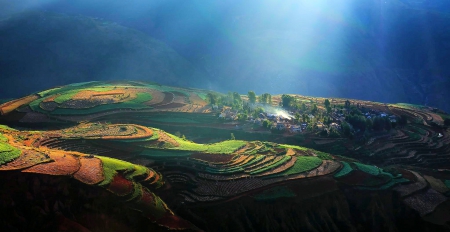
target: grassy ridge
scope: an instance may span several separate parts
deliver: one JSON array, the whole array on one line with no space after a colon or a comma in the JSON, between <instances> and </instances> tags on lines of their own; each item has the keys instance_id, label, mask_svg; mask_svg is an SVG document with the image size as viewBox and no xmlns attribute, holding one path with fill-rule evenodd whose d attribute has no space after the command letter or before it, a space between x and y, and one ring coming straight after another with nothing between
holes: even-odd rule
<instances>
[{"instance_id":1,"label":"grassy ridge","mask_svg":"<svg viewBox=\"0 0 450 232\"><path fill-rule=\"evenodd\" d=\"M170 148L168 149L178 150L193 151L213 153L230 154L234 152L238 149L243 146L247 143L246 141L238 140L228 140L217 143L211 144L199 144L189 141L180 138L174 135L167 133L169 136L179 143L179 146Z\"/></svg>"},{"instance_id":2,"label":"grassy ridge","mask_svg":"<svg viewBox=\"0 0 450 232\"><path fill-rule=\"evenodd\" d=\"M320 158L312 156L299 156L296 161L294 165L290 168L282 172L275 175L271 175L270 177L276 177L288 175L298 174L304 172L309 171L316 168L322 164L322 160Z\"/></svg>"},{"instance_id":3,"label":"grassy ridge","mask_svg":"<svg viewBox=\"0 0 450 232\"><path fill-rule=\"evenodd\" d=\"M353 169L350 165L349 163L342 161L340 162L344 165L343 166L340 171L335 174L334 177L339 178L345 176L349 174L353 171Z\"/></svg>"},{"instance_id":4,"label":"grassy ridge","mask_svg":"<svg viewBox=\"0 0 450 232\"><path fill-rule=\"evenodd\" d=\"M14 147L7 143L8 141L8 139L0 133L0 165L1 165L5 164L17 158L21 155L22 151Z\"/></svg>"}]
</instances>

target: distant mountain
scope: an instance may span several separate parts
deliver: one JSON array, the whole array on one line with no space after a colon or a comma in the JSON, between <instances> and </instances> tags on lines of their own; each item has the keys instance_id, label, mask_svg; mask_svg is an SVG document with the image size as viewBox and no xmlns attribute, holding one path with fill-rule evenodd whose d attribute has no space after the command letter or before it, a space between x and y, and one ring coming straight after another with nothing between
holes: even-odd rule
<instances>
[{"instance_id":1,"label":"distant mountain","mask_svg":"<svg viewBox=\"0 0 450 232\"><path fill-rule=\"evenodd\" d=\"M27 19L23 16L17 16L2 23L0 27L0 78L9 80L10 86L25 83L40 84L24 91L0 86L0 93L6 97L17 97L34 90L47 88L54 85L91 80L120 79L135 79L154 80L164 84L200 87L225 92L232 90L244 93L252 89L258 93L292 93L316 96L351 98L383 102L401 102L433 106L450 112L450 58L450 4L436 0L388 0L384 1L366 0L344 0L329 4L324 0L310 5L319 6L317 14L309 15L300 3L287 8L265 1L261 4L241 1L216 1L198 4L193 1L168 0L129 4L122 1L104 2L103 7L86 0L75 1L56 1L39 9L75 15L79 14L102 18L143 32L145 34L113 24L85 17L51 16L44 21L35 15L51 15L47 13L37 13ZM49 85L31 80L48 80ZM150 38L146 35L164 42L167 46ZM39 37L37 32L47 30L53 33L40 32ZM70 38L69 43L63 38Z\"/></svg>"},{"instance_id":2,"label":"distant mountain","mask_svg":"<svg viewBox=\"0 0 450 232\"><path fill-rule=\"evenodd\" d=\"M304 17L298 22L286 23L270 20L270 15L262 19L268 19L264 27L256 27L262 20L250 14L240 16L234 24L229 24L226 30L228 37L235 38L234 48L223 54L211 52L200 55L198 61L192 61L206 70L218 80L224 82L224 86L244 92L250 87L258 91L299 93L307 95L354 98L385 102L402 102L428 105L450 111L450 91L450 22L449 7L436 8L433 1L351 1L351 6L345 14L337 10L335 15L324 16L316 20L313 30L301 25L310 18Z\"/></svg>"},{"instance_id":3,"label":"distant mountain","mask_svg":"<svg viewBox=\"0 0 450 232\"><path fill-rule=\"evenodd\" d=\"M156 81L164 84L181 85L187 84L195 86L202 81L191 83L190 80L203 80L204 76L185 59L172 49L162 42L154 39L138 31L109 22L82 16L70 16L62 14L43 12L29 12L18 14L0 21L0 77L2 81L0 92L3 97L18 97L41 89L75 82L93 80L135 79Z\"/></svg>"}]
</instances>

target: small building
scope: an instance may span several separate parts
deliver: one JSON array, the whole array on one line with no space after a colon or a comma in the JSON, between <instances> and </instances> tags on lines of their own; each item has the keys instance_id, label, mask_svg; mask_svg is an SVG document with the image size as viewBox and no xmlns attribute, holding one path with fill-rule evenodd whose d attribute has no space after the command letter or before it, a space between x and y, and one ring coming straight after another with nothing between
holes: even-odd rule
<instances>
[{"instance_id":1,"label":"small building","mask_svg":"<svg viewBox=\"0 0 450 232\"><path fill-rule=\"evenodd\" d=\"M293 133L301 133L302 131L302 130L301 126L297 125L292 125L289 129L290 132Z\"/></svg>"}]
</instances>

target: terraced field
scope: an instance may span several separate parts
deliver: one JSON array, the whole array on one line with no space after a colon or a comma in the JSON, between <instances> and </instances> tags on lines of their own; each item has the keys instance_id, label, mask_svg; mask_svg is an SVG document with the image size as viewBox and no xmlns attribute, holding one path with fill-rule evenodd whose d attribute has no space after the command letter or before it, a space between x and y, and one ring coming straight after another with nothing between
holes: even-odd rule
<instances>
[{"instance_id":1,"label":"terraced field","mask_svg":"<svg viewBox=\"0 0 450 232\"><path fill-rule=\"evenodd\" d=\"M450 215L447 205L450 194L450 134L441 124L442 118L430 108L401 104L391 105L362 101L355 102L367 108L407 117L408 123L389 131L377 132L365 140L338 138L320 138L313 134L303 134L301 139L292 135L270 136L274 140L295 142L284 144L266 141L228 140L216 140L210 143L199 143L191 141L177 132L178 136L151 125L212 129L223 128L229 136L228 125L218 120L216 115L206 101L208 91L164 86L153 83L129 82L89 82L58 87L0 105L2 122L21 126L19 131L6 126L0 126L0 172L19 174L70 178L85 186L105 191L146 219L145 223L153 224L169 230L199 230L196 223L205 226L206 220L193 216L186 220L177 215L187 216L200 207L213 211L217 205L224 207L236 203L245 212L247 202L255 202L259 205L270 204L274 202L299 202L303 205L312 199L325 199L331 195L352 198L354 193L379 204L387 195L394 206L406 206L409 213L445 226L446 215ZM34 123L53 126L53 130L31 131L23 128ZM307 104L322 102L324 98L295 96ZM332 99L333 104L344 104L347 99ZM334 198L331 208L335 211L338 204ZM281 102L279 96L274 96L273 103ZM310 147L299 146L303 143L311 145ZM321 218L332 218L321 214Z\"/></svg>"}]
</instances>

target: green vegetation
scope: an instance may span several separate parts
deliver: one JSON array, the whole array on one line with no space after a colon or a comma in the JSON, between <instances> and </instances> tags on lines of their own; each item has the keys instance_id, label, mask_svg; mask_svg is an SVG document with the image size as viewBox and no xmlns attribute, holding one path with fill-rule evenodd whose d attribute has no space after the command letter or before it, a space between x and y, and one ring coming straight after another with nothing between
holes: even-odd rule
<instances>
[{"instance_id":1,"label":"green vegetation","mask_svg":"<svg viewBox=\"0 0 450 232\"><path fill-rule=\"evenodd\" d=\"M444 182L448 189L449 188L450 190L450 180L445 180Z\"/></svg>"},{"instance_id":2,"label":"green vegetation","mask_svg":"<svg viewBox=\"0 0 450 232\"><path fill-rule=\"evenodd\" d=\"M0 135L0 165L6 164L7 163L17 158L21 155L21 150L18 149L14 147L7 143L8 141L8 139L4 136L1 133Z\"/></svg>"},{"instance_id":3,"label":"green vegetation","mask_svg":"<svg viewBox=\"0 0 450 232\"><path fill-rule=\"evenodd\" d=\"M199 122L188 118L172 117L150 117L149 119L152 121L160 122L171 123L184 123L197 124L201 122Z\"/></svg>"},{"instance_id":4,"label":"green vegetation","mask_svg":"<svg viewBox=\"0 0 450 232\"><path fill-rule=\"evenodd\" d=\"M88 82L83 82L70 84L67 86L76 87L77 87L89 85L98 83L98 81L90 81Z\"/></svg>"},{"instance_id":5,"label":"green vegetation","mask_svg":"<svg viewBox=\"0 0 450 232\"><path fill-rule=\"evenodd\" d=\"M350 165L349 163L345 162L341 162L343 165L343 167L333 176L337 178L343 177L349 174L353 171L353 169Z\"/></svg>"},{"instance_id":6,"label":"green vegetation","mask_svg":"<svg viewBox=\"0 0 450 232\"><path fill-rule=\"evenodd\" d=\"M150 94L146 92L138 92L140 93L136 93L136 98L131 100L133 102L138 103L142 103L152 100L152 98L151 94Z\"/></svg>"},{"instance_id":7,"label":"green vegetation","mask_svg":"<svg viewBox=\"0 0 450 232\"><path fill-rule=\"evenodd\" d=\"M143 185L139 184L133 182L133 190L132 194L128 197L127 201L131 201L137 199L139 199L142 194L142 186Z\"/></svg>"},{"instance_id":8,"label":"green vegetation","mask_svg":"<svg viewBox=\"0 0 450 232\"><path fill-rule=\"evenodd\" d=\"M207 96L208 98L207 93L201 92L195 92L195 94L197 94L202 100L207 101Z\"/></svg>"},{"instance_id":9,"label":"green vegetation","mask_svg":"<svg viewBox=\"0 0 450 232\"><path fill-rule=\"evenodd\" d=\"M294 165L290 168L286 170L283 172L273 175L270 176L272 177L276 177L288 175L298 174L304 172L309 171L316 168L322 164L322 160L316 157L312 156L299 156L296 161Z\"/></svg>"},{"instance_id":10,"label":"green vegetation","mask_svg":"<svg viewBox=\"0 0 450 232\"><path fill-rule=\"evenodd\" d=\"M107 87L101 87L85 88L80 88L67 91L64 92L64 94L62 94L54 99L55 102L59 104L72 99L73 95L74 96L81 91L93 91L100 92L109 91L114 89L114 87L109 86Z\"/></svg>"},{"instance_id":11,"label":"green vegetation","mask_svg":"<svg viewBox=\"0 0 450 232\"><path fill-rule=\"evenodd\" d=\"M243 172L244 171L243 168L239 167L230 167L217 169L215 168L206 167L206 169L205 170L210 173L217 174L230 174L239 172Z\"/></svg>"},{"instance_id":12,"label":"green vegetation","mask_svg":"<svg viewBox=\"0 0 450 232\"><path fill-rule=\"evenodd\" d=\"M244 163L240 165L239 166L243 168L250 166L264 159L266 157L263 155L258 155L256 156L248 162L246 163Z\"/></svg>"},{"instance_id":13,"label":"green vegetation","mask_svg":"<svg viewBox=\"0 0 450 232\"><path fill-rule=\"evenodd\" d=\"M148 148L144 150L138 155L152 157L157 158L176 157L187 157L191 155L193 153L189 151L183 151L171 150L165 149L167 150L161 149L150 149Z\"/></svg>"},{"instance_id":14,"label":"green vegetation","mask_svg":"<svg viewBox=\"0 0 450 232\"><path fill-rule=\"evenodd\" d=\"M122 142L131 143L136 142L140 142L153 141L158 139L159 137L159 135L157 131L155 130L153 130L153 134L152 136L148 138L136 139L128 139L116 140L114 141Z\"/></svg>"},{"instance_id":15,"label":"green vegetation","mask_svg":"<svg viewBox=\"0 0 450 232\"><path fill-rule=\"evenodd\" d=\"M278 147L281 148L290 148L302 151L306 151L309 149L307 148L294 145L283 144L279 144Z\"/></svg>"},{"instance_id":16,"label":"green vegetation","mask_svg":"<svg viewBox=\"0 0 450 232\"><path fill-rule=\"evenodd\" d=\"M379 187L357 187L358 189L369 190L384 190L389 189L400 183L406 183L411 182L407 179L403 178L394 178L396 179L391 179L391 181Z\"/></svg>"},{"instance_id":17,"label":"green vegetation","mask_svg":"<svg viewBox=\"0 0 450 232\"><path fill-rule=\"evenodd\" d=\"M287 187L285 186L278 186L264 191L254 196L255 199L258 200L272 200L284 197L295 197L296 195L294 192Z\"/></svg>"},{"instance_id":18,"label":"green vegetation","mask_svg":"<svg viewBox=\"0 0 450 232\"><path fill-rule=\"evenodd\" d=\"M380 174L380 169L378 167L371 165L362 164L357 162L354 162L358 170L362 171L371 175L376 175Z\"/></svg>"},{"instance_id":19,"label":"green vegetation","mask_svg":"<svg viewBox=\"0 0 450 232\"><path fill-rule=\"evenodd\" d=\"M117 171L125 171L128 173L134 172L136 170L135 168L137 165L124 161L108 157L98 156L95 157L98 158L102 161L102 165L105 178L99 185L104 186L112 182L112 181L114 177L117 173Z\"/></svg>"},{"instance_id":20,"label":"green vegetation","mask_svg":"<svg viewBox=\"0 0 450 232\"><path fill-rule=\"evenodd\" d=\"M151 84L146 86L148 88L150 88L158 90L162 92L179 92L188 97L190 96L190 94L189 92L182 89L180 89L173 87L167 86L156 84Z\"/></svg>"},{"instance_id":21,"label":"green vegetation","mask_svg":"<svg viewBox=\"0 0 450 232\"><path fill-rule=\"evenodd\" d=\"M290 156L284 156L283 158L271 164L264 167L262 167L254 171L250 172L251 175L258 174L269 170L275 168L284 163L289 161L292 157Z\"/></svg>"},{"instance_id":22,"label":"green vegetation","mask_svg":"<svg viewBox=\"0 0 450 232\"><path fill-rule=\"evenodd\" d=\"M234 152L240 148L246 145L247 141L237 140L228 140L217 143L211 144L199 144L186 140L184 140L176 136L169 134L168 134L171 138L175 139L179 144L179 146L170 148L168 149L178 150L193 151L213 153L230 154Z\"/></svg>"},{"instance_id":23,"label":"green vegetation","mask_svg":"<svg viewBox=\"0 0 450 232\"><path fill-rule=\"evenodd\" d=\"M128 102L117 103L104 105L94 106L96 107L85 109L67 109L59 108L51 112L51 114L58 115L56 114L67 115L82 115L91 114L112 110L127 109L138 110L145 109L149 109L153 108L139 103L136 103L132 101L128 101Z\"/></svg>"},{"instance_id":24,"label":"green vegetation","mask_svg":"<svg viewBox=\"0 0 450 232\"><path fill-rule=\"evenodd\" d=\"M49 89L44 91L39 92L38 94L41 98L42 97L48 96L54 94L63 88L59 87L56 87L56 88Z\"/></svg>"},{"instance_id":25,"label":"green vegetation","mask_svg":"<svg viewBox=\"0 0 450 232\"><path fill-rule=\"evenodd\" d=\"M415 110L419 109L419 110L423 108L425 106L420 105L405 103L398 103L391 105L394 106L401 108Z\"/></svg>"},{"instance_id":26,"label":"green vegetation","mask_svg":"<svg viewBox=\"0 0 450 232\"><path fill-rule=\"evenodd\" d=\"M248 98L250 103L252 103L252 104L256 102L256 95L254 91L249 91L248 94Z\"/></svg>"},{"instance_id":27,"label":"green vegetation","mask_svg":"<svg viewBox=\"0 0 450 232\"><path fill-rule=\"evenodd\" d=\"M319 151L315 151L315 152L317 155L317 157L323 160L332 160L333 158L330 154L323 152Z\"/></svg>"},{"instance_id":28,"label":"green vegetation","mask_svg":"<svg viewBox=\"0 0 450 232\"><path fill-rule=\"evenodd\" d=\"M17 131L16 130L5 125L0 125L0 129L4 129L13 131Z\"/></svg>"}]
</instances>

